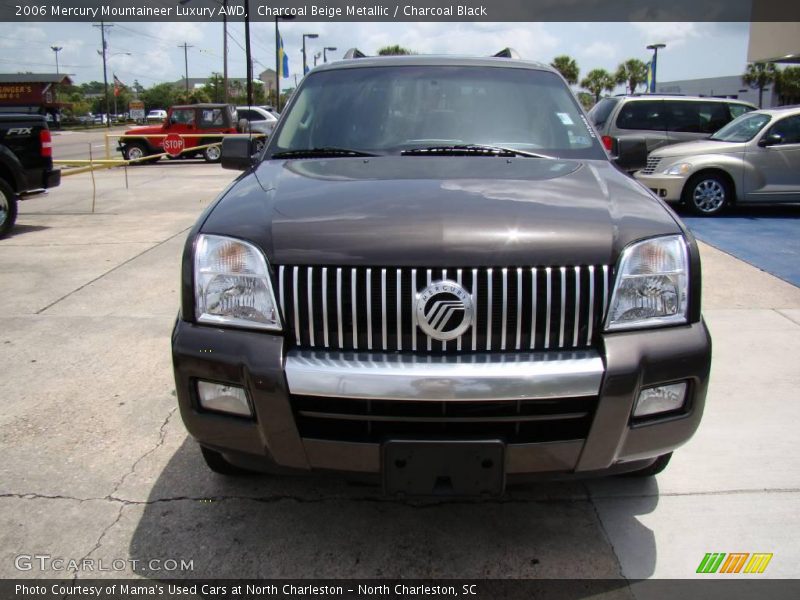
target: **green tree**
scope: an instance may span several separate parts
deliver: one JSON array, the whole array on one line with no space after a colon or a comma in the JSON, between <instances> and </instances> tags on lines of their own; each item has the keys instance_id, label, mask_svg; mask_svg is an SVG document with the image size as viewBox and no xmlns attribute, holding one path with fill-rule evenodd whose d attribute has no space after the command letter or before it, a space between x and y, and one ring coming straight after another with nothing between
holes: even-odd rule
<instances>
[{"instance_id":1,"label":"green tree","mask_svg":"<svg viewBox=\"0 0 800 600\"><path fill-rule=\"evenodd\" d=\"M392 45L383 47L378 50L378 55L382 56L399 55L408 55L413 54L413 52L396 44Z\"/></svg>"},{"instance_id":2,"label":"green tree","mask_svg":"<svg viewBox=\"0 0 800 600\"><path fill-rule=\"evenodd\" d=\"M577 97L583 108L587 111L592 108L595 103L594 97L591 93L581 91L577 93Z\"/></svg>"},{"instance_id":3,"label":"green tree","mask_svg":"<svg viewBox=\"0 0 800 600\"><path fill-rule=\"evenodd\" d=\"M764 89L771 83L776 82L780 73L773 63L750 63L742 77L742 83L754 89L758 89L759 94L758 105L760 109L762 107L763 93Z\"/></svg>"},{"instance_id":4,"label":"green tree","mask_svg":"<svg viewBox=\"0 0 800 600\"><path fill-rule=\"evenodd\" d=\"M567 55L561 55L554 58L550 65L552 67L558 71L570 85L574 85L578 83L579 77L579 69L575 60Z\"/></svg>"},{"instance_id":5,"label":"green tree","mask_svg":"<svg viewBox=\"0 0 800 600\"><path fill-rule=\"evenodd\" d=\"M147 111L154 109L167 109L171 106L177 103L178 91L172 83L161 83L143 91L140 95L140 99L145 102L145 107Z\"/></svg>"},{"instance_id":6,"label":"green tree","mask_svg":"<svg viewBox=\"0 0 800 600\"><path fill-rule=\"evenodd\" d=\"M209 77L208 81L204 87L208 94L211 102L220 103L225 101L224 78L220 74L215 72Z\"/></svg>"},{"instance_id":7,"label":"green tree","mask_svg":"<svg viewBox=\"0 0 800 600\"><path fill-rule=\"evenodd\" d=\"M594 69L587 74L587 76L580 82L580 86L592 93L596 102L599 102L602 91L612 91L617 83L615 78L604 69Z\"/></svg>"},{"instance_id":8,"label":"green tree","mask_svg":"<svg viewBox=\"0 0 800 600\"><path fill-rule=\"evenodd\" d=\"M777 86L780 96L780 101L782 105L790 105L800 103L800 67L787 67L780 72L780 76L777 81Z\"/></svg>"},{"instance_id":9,"label":"green tree","mask_svg":"<svg viewBox=\"0 0 800 600\"><path fill-rule=\"evenodd\" d=\"M637 87L641 84L646 82L648 69L646 64L642 61L638 59L630 59L619 65L615 74L615 79L618 84L626 84L630 94L635 93Z\"/></svg>"}]
</instances>

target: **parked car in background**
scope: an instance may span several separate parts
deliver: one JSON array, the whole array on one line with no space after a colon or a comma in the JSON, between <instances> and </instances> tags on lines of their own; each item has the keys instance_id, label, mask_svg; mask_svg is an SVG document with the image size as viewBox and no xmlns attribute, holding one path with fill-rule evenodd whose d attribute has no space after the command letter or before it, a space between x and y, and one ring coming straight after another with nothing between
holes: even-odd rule
<instances>
[{"instance_id":1,"label":"parked car in background","mask_svg":"<svg viewBox=\"0 0 800 600\"><path fill-rule=\"evenodd\" d=\"M132 127L119 139L118 149L127 160L135 160L151 155L163 153L164 137L147 137L152 134L161 135L174 133L195 135L199 134L238 133L236 111L232 105L222 104L197 104L170 107L163 124ZM217 162L220 158L220 146L216 145L194 152L185 152L180 156L188 158L200 155L208 162ZM183 137L185 149L221 141L221 137L212 135L208 137Z\"/></svg>"},{"instance_id":2,"label":"parked car in background","mask_svg":"<svg viewBox=\"0 0 800 600\"><path fill-rule=\"evenodd\" d=\"M603 98L589 112L589 117L600 135L606 149L613 155L618 166L631 173L644 167L648 153L667 145L706 138L737 117L756 108L754 105L741 101L715 98L648 94L636 94Z\"/></svg>"},{"instance_id":3,"label":"parked car in background","mask_svg":"<svg viewBox=\"0 0 800 600\"><path fill-rule=\"evenodd\" d=\"M165 120L167 116L167 111L160 109L155 109L148 112L146 116L146 121L151 122L156 122L156 121L160 122Z\"/></svg>"},{"instance_id":4,"label":"parked car in background","mask_svg":"<svg viewBox=\"0 0 800 600\"><path fill-rule=\"evenodd\" d=\"M61 171L53 168L51 135L45 117L40 115L0 114L0 237L6 235L13 227L17 214L17 201L23 194L54 187L60 185Z\"/></svg>"},{"instance_id":5,"label":"parked car in background","mask_svg":"<svg viewBox=\"0 0 800 600\"><path fill-rule=\"evenodd\" d=\"M663 199L669 201L683 201L693 213L704 216L718 214L732 203L769 203L800 202L800 106L775 109L759 110L742 115L712 135L708 140L679 144L659 149L649 155L646 167L633 176Z\"/></svg>"},{"instance_id":6,"label":"parked car in background","mask_svg":"<svg viewBox=\"0 0 800 600\"><path fill-rule=\"evenodd\" d=\"M239 121L239 129L243 131L247 131L260 134L267 136L272 132L278 120L277 117L264 107L256 106L239 106L237 109L237 117ZM263 147L266 138L260 137L256 143L256 150L260 151ZM242 121L246 121L248 127L243 127Z\"/></svg>"},{"instance_id":7,"label":"parked car in background","mask_svg":"<svg viewBox=\"0 0 800 600\"><path fill-rule=\"evenodd\" d=\"M711 357L709 335L700 313L700 256L691 233L660 201L613 166L562 76L546 65L504 58L396 56L345 60L318 66L301 81L261 155L253 158L253 139L237 135L224 139L222 167L245 170L206 211L188 235L183 257L180 310L172 337L174 373L181 416L211 469L232 475L245 469L349 472L373 476L391 494L498 494L507 481L548 473L609 474L625 471L648 477L664 469L673 450L692 437L702 415Z\"/></svg>"}]
</instances>

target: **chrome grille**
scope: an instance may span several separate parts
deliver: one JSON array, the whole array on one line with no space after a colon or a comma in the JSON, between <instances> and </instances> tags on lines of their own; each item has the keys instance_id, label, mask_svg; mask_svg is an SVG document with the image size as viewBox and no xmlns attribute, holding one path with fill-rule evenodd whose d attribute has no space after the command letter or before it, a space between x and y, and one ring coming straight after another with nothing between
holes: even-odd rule
<instances>
[{"instance_id":1,"label":"chrome grille","mask_svg":"<svg viewBox=\"0 0 800 600\"><path fill-rule=\"evenodd\" d=\"M645 167L642 171L643 174L648 175L653 174L657 168L662 158L652 157L648 157L647 162Z\"/></svg>"},{"instance_id":2,"label":"chrome grille","mask_svg":"<svg viewBox=\"0 0 800 600\"><path fill-rule=\"evenodd\" d=\"M609 299L609 267L604 265L547 267L476 268L419 268L300 266L278 266L279 300L284 321L296 346L304 348L328 348L346 350L407 351L424 353L541 350L591 346ZM436 341L416 326L414 309L417 294L432 282L445 279L455 280L471 293L475 310L473 324L464 334L448 342Z\"/></svg>"}]
</instances>

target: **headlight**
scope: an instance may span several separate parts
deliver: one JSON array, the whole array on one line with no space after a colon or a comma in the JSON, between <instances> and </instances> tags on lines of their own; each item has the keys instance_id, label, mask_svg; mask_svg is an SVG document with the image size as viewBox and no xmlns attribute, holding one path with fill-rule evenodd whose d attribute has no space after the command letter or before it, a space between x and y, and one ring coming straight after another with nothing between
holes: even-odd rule
<instances>
[{"instance_id":1,"label":"headlight","mask_svg":"<svg viewBox=\"0 0 800 600\"><path fill-rule=\"evenodd\" d=\"M687 323L688 285L688 257L686 244L681 234L650 239L631 244L624 250L620 259L614 288L606 322L606 331Z\"/></svg>"},{"instance_id":2,"label":"headlight","mask_svg":"<svg viewBox=\"0 0 800 600\"><path fill-rule=\"evenodd\" d=\"M690 163L679 163L671 166L663 172L663 174L670 175L686 175L690 170L692 166Z\"/></svg>"},{"instance_id":3,"label":"headlight","mask_svg":"<svg viewBox=\"0 0 800 600\"><path fill-rule=\"evenodd\" d=\"M199 235L196 243L194 265L196 317L199 323L228 325L240 327L281 330L281 323L270 279L266 260L262 253L253 245L237 239L213 235Z\"/></svg>"}]
</instances>

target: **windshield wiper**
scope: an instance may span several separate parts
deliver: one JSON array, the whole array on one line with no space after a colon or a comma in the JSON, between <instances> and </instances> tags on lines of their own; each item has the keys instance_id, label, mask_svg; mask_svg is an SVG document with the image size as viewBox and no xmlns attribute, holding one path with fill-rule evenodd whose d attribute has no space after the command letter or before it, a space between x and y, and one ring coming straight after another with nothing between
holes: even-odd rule
<instances>
[{"instance_id":1,"label":"windshield wiper","mask_svg":"<svg viewBox=\"0 0 800 600\"><path fill-rule=\"evenodd\" d=\"M471 143L473 144L442 145L414 148L401 151L401 155L424 156L438 155L465 156L475 155L504 157L519 156L547 159L554 159L554 157L546 155L505 147L492 145Z\"/></svg>"},{"instance_id":2,"label":"windshield wiper","mask_svg":"<svg viewBox=\"0 0 800 600\"><path fill-rule=\"evenodd\" d=\"M283 151L272 154L272 158L280 159L283 158L306 158L329 157L371 157L377 155L361 151L345 148L331 147L319 147L315 148L299 149Z\"/></svg>"}]
</instances>

